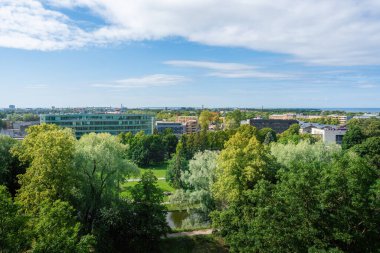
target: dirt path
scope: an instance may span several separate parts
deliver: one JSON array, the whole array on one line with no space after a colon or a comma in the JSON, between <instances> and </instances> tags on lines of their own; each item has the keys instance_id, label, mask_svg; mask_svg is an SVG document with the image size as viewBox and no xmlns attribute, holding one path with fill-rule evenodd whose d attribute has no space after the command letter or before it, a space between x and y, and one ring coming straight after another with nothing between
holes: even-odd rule
<instances>
[{"instance_id":1,"label":"dirt path","mask_svg":"<svg viewBox=\"0 0 380 253\"><path fill-rule=\"evenodd\" d=\"M171 234L167 234L167 238L172 238L177 237L188 236L203 235L207 235L212 234L212 229L207 229L203 230L200 230L184 232L173 233Z\"/></svg>"},{"instance_id":2,"label":"dirt path","mask_svg":"<svg viewBox=\"0 0 380 253\"><path fill-rule=\"evenodd\" d=\"M138 182L142 179L140 178L134 178L126 180L126 182ZM164 180L167 178L163 177L159 177L159 178L156 179L158 180Z\"/></svg>"}]
</instances>

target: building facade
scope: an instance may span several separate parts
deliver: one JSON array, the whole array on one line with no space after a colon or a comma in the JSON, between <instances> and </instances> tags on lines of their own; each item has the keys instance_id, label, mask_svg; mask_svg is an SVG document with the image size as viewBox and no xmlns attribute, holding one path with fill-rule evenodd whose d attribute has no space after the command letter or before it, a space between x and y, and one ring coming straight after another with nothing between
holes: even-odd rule
<instances>
[{"instance_id":1,"label":"building facade","mask_svg":"<svg viewBox=\"0 0 380 253\"><path fill-rule=\"evenodd\" d=\"M269 116L269 119L287 120L296 119L296 114L293 114L290 113L286 114L274 114Z\"/></svg>"},{"instance_id":2,"label":"building facade","mask_svg":"<svg viewBox=\"0 0 380 253\"><path fill-rule=\"evenodd\" d=\"M155 123L158 134L159 133L163 133L166 129L171 129L175 135L181 135L185 133L186 127L185 129L185 124L178 122L170 122L162 121L158 121Z\"/></svg>"},{"instance_id":3,"label":"building facade","mask_svg":"<svg viewBox=\"0 0 380 253\"><path fill-rule=\"evenodd\" d=\"M9 122L7 123L7 127L4 129L0 129L0 134L9 136L15 139L24 139L27 134L26 130L30 127L36 125L37 125L41 122L37 121L33 121L25 122L21 121L18 121L14 122Z\"/></svg>"},{"instance_id":4,"label":"building facade","mask_svg":"<svg viewBox=\"0 0 380 253\"><path fill-rule=\"evenodd\" d=\"M136 133L142 131L146 134L153 134L154 122L154 117L143 114L48 114L40 116L40 123L55 124L62 127L67 127L73 129L77 138L78 138L85 134L93 132L96 133L108 133L115 135L126 132Z\"/></svg>"},{"instance_id":5,"label":"building facade","mask_svg":"<svg viewBox=\"0 0 380 253\"><path fill-rule=\"evenodd\" d=\"M348 117L345 115L330 115L327 117L332 118L338 120L340 125L346 125L347 123Z\"/></svg>"},{"instance_id":6,"label":"building facade","mask_svg":"<svg viewBox=\"0 0 380 253\"><path fill-rule=\"evenodd\" d=\"M260 129L265 128L269 128L273 129L276 133L281 133L288 129L291 125L295 124L299 124L297 120L288 120L270 119L250 119L246 121L246 124L249 124L255 127L260 130Z\"/></svg>"},{"instance_id":7,"label":"building facade","mask_svg":"<svg viewBox=\"0 0 380 253\"><path fill-rule=\"evenodd\" d=\"M316 136L320 137L323 142L327 144L337 144L341 145L342 144L343 136L346 134L347 130L348 129L342 128L335 128L327 127L325 128L320 129L318 128L312 128L312 130L311 134Z\"/></svg>"},{"instance_id":8,"label":"building facade","mask_svg":"<svg viewBox=\"0 0 380 253\"><path fill-rule=\"evenodd\" d=\"M199 131L198 117L196 116L178 116L176 120L176 122L182 123L185 124L185 132L188 134L195 133Z\"/></svg>"}]
</instances>

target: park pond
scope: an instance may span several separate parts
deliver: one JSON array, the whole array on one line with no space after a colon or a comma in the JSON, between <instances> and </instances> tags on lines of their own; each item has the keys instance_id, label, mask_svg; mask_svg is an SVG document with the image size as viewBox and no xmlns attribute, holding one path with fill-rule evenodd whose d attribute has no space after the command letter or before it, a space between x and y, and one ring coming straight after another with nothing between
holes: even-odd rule
<instances>
[{"instance_id":1,"label":"park pond","mask_svg":"<svg viewBox=\"0 0 380 253\"><path fill-rule=\"evenodd\" d=\"M185 210L179 211L171 211L167 212L166 219L167 222L170 228L174 229L183 227L182 226L182 222L189 216L189 213Z\"/></svg>"}]
</instances>

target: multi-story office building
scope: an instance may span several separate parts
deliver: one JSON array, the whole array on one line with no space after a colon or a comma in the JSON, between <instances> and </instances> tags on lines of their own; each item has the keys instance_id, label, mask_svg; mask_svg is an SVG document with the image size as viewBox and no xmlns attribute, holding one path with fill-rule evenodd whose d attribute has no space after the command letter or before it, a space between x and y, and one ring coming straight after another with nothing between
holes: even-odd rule
<instances>
[{"instance_id":1,"label":"multi-story office building","mask_svg":"<svg viewBox=\"0 0 380 253\"><path fill-rule=\"evenodd\" d=\"M109 133L115 135L126 132L131 132L134 134L143 130L147 134L152 134L154 126L154 117L143 114L47 114L39 116L41 123L54 124L64 127L72 128L75 132L77 138L78 138L85 134L93 132L98 133Z\"/></svg>"},{"instance_id":2,"label":"multi-story office building","mask_svg":"<svg viewBox=\"0 0 380 253\"><path fill-rule=\"evenodd\" d=\"M270 119L249 119L247 120L242 122L242 124L249 124L257 128L258 129L266 128L270 128L274 130L277 133L281 133L288 129L292 124L298 124L298 121L294 120L288 120Z\"/></svg>"},{"instance_id":3,"label":"multi-story office building","mask_svg":"<svg viewBox=\"0 0 380 253\"><path fill-rule=\"evenodd\" d=\"M175 122L157 121L156 124L156 128L158 132L158 133L162 133L167 129L171 129L175 135L181 135L185 133L185 123Z\"/></svg>"}]
</instances>

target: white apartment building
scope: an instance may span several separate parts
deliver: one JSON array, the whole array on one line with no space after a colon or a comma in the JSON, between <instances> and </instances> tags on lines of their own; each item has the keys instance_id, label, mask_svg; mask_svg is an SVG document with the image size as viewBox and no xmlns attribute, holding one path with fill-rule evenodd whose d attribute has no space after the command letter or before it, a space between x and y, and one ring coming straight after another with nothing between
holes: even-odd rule
<instances>
[{"instance_id":1,"label":"white apartment building","mask_svg":"<svg viewBox=\"0 0 380 253\"><path fill-rule=\"evenodd\" d=\"M311 134L317 136L319 136L324 143L329 144L342 144L343 136L346 134L347 130L348 129L342 128L337 128L327 127L325 128L312 128L311 130Z\"/></svg>"}]
</instances>

